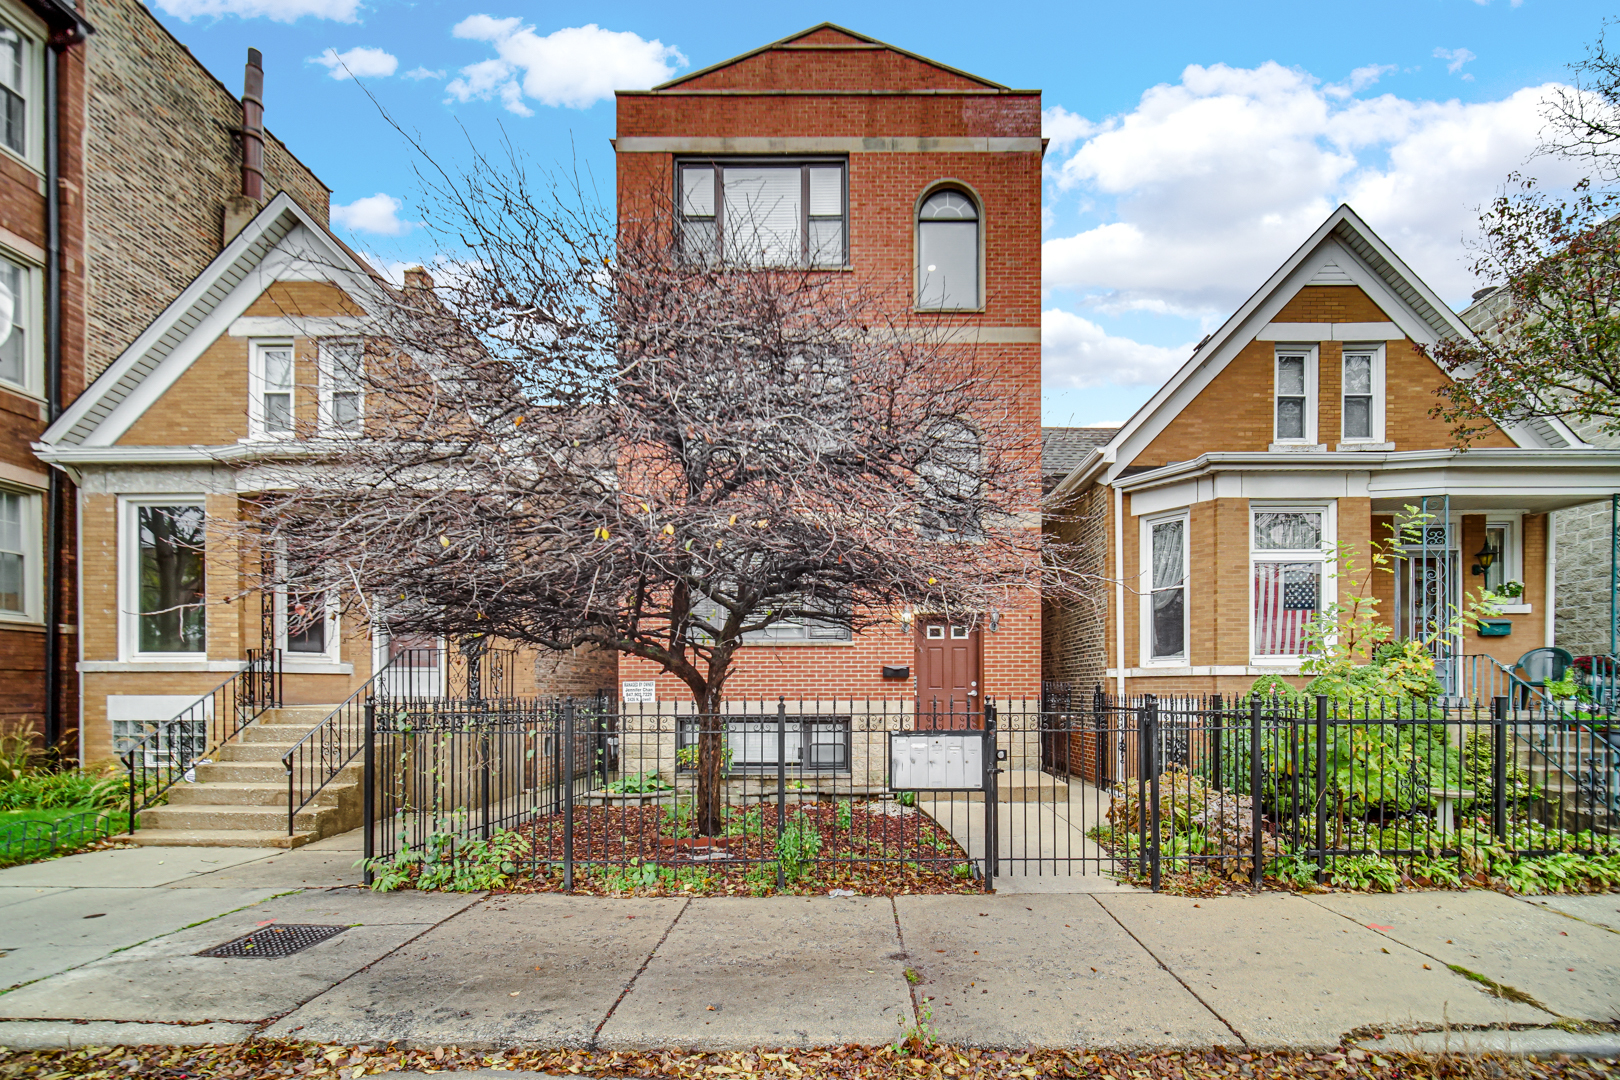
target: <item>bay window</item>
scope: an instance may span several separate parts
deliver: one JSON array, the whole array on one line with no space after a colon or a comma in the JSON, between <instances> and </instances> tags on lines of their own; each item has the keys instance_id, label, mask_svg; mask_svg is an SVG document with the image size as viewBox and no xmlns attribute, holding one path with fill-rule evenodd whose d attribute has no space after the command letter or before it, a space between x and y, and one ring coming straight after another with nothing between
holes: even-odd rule
<instances>
[{"instance_id":1,"label":"bay window","mask_svg":"<svg viewBox=\"0 0 1620 1080\"><path fill-rule=\"evenodd\" d=\"M134 654L174 655L206 655L205 583L206 515L201 502L162 501L126 503L124 581L127 639Z\"/></svg>"},{"instance_id":2,"label":"bay window","mask_svg":"<svg viewBox=\"0 0 1620 1080\"><path fill-rule=\"evenodd\" d=\"M40 282L40 275L34 269L0 253L0 382L35 395L43 393L41 358L33 329L38 303L35 294Z\"/></svg>"},{"instance_id":3,"label":"bay window","mask_svg":"<svg viewBox=\"0 0 1620 1080\"><path fill-rule=\"evenodd\" d=\"M1251 509L1251 529L1252 655L1258 660L1288 660L1303 657L1307 651L1305 628L1322 611L1326 571L1326 553L1330 538L1330 512L1324 507L1271 507Z\"/></svg>"},{"instance_id":4,"label":"bay window","mask_svg":"<svg viewBox=\"0 0 1620 1080\"><path fill-rule=\"evenodd\" d=\"M682 251L688 259L758 266L801 266L835 269L847 265L845 164L841 159L801 161L686 162L678 166L677 196Z\"/></svg>"},{"instance_id":5,"label":"bay window","mask_svg":"<svg viewBox=\"0 0 1620 1080\"><path fill-rule=\"evenodd\" d=\"M1185 663L1187 659L1187 598L1188 518L1184 515L1146 522L1145 526L1150 564L1148 568L1148 588L1144 597L1146 658L1149 663L1176 662Z\"/></svg>"}]
</instances>

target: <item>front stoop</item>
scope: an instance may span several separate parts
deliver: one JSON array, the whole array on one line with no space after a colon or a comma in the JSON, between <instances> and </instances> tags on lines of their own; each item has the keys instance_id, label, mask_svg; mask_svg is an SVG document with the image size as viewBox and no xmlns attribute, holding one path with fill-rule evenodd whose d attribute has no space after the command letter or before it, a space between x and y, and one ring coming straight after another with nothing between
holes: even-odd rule
<instances>
[{"instance_id":1,"label":"front stoop","mask_svg":"<svg viewBox=\"0 0 1620 1080\"><path fill-rule=\"evenodd\" d=\"M318 704L268 710L217 752L212 760L195 766L195 783L179 782L169 790L167 804L141 811L138 829L131 838L135 843L150 846L295 847L360 826L362 819L362 771L358 763L346 767L294 820L294 830L288 834L288 783L281 756L338 707Z\"/></svg>"}]
</instances>

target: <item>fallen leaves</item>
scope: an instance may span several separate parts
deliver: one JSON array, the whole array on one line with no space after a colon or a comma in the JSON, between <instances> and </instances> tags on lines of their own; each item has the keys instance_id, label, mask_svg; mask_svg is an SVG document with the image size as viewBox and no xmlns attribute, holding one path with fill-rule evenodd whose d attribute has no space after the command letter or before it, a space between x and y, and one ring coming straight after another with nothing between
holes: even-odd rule
<instances>
[{"instance_id":1,"label":"fallen leaves","mask_svg":"<svg viewBox=\"0 0 1620 1080\"><path fill-rule=\"evenodd\" d=\"M488 1051L455 1047L339 1046L269 1040L194 1048L126 1047L0 1053L0 1080L53 1080L57 1078L181 1080L341 1080L406 1071L453 1072L487 1069L598 1077L665 1077L683 1080L736 1076L772 1080L863 1080L874 1077L948 1077L952 1080L1031 1080L1086 1077L1090 1080L1292 1080L1315 1076L1379 1080L1584 1080L1605 1075L1616 1063L1593 1064L1584 1060L1540 1061L1492 1056L1470 1057L1456 1054L1424 1057L1346 1047L1334 1053L1233 1052L1221 1047L1150 1052L1051 1048L1021 1052L923 1044L914 1039L900 1046L855 1046L712 1053L683 1050L636 1052L527 1048Z\"/></svg>"}]
</instances>

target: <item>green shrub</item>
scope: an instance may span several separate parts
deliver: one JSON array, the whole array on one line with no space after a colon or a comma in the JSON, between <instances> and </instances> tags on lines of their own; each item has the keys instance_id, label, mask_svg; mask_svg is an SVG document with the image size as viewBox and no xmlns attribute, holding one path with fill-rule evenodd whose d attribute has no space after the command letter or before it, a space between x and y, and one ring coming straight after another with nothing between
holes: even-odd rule
<instances>
[{"instance_id":1,"label":"green shrub","mask_svg":"<svg viewBox=\"0 0 1620 1080\"><path fill-rule=\"evenodd\" d=\"M667 782L655 771L628 774L613 782L606 785L604 790L609 793L630 794L652 793L669 790L673 790L673 786Z\"/></svg>"},{"instance_id":2,"label":"green shrub","mask_svg":"<svg viewBox=\"0 0 1620 1080\"><path fill-rule=\"evenodd\" d=\"M815 825L801 815L795 815L786 823L776 845L776 851L786 880L797 882L808 872L823 846L823 838Z\"/></svg>"},{"instance_id":3,"label":"green shrub","mask_svg":"<svg viewBox=\"0 0 1620 1080\"><path fill-rule=\"evenodd\" d=\"M517 868L517 858L527 848L523 838L514 831L501 830L492 834L489 840L460 838L451 833L435 832L430 834L422 850L406 849L390 858L380 856L354 864L372 872L374 890L384 892L411 887L426 891L469 892L503 887Z\"/></svg>"}]
</instances>

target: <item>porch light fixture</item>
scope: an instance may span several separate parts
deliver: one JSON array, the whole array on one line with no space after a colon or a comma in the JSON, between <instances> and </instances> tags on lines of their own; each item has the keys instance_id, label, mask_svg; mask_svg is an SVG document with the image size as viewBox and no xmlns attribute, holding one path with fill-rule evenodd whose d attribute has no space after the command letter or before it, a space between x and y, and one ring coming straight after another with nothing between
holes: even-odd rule
<instances>
[{"instance_id":1,"label":"porch light fixture","mask_svg":"<svg viewBox=\"0 0 1620 1080\"><path fill-rule=\"evenodd\" d=\"M1488 540L1475 556L1475 563L1472 569L1472 574L1476 576L1484 576L1493 564L1496 558L1500 553L1497 549L1493 548Z\"/></svg>"}]
</instances>

